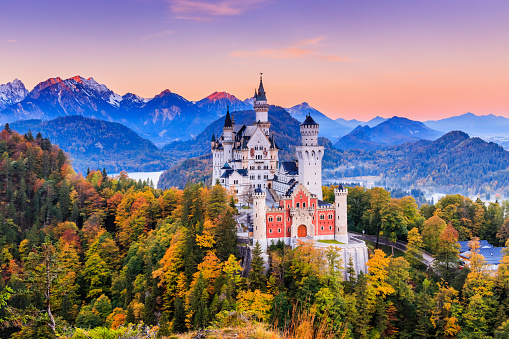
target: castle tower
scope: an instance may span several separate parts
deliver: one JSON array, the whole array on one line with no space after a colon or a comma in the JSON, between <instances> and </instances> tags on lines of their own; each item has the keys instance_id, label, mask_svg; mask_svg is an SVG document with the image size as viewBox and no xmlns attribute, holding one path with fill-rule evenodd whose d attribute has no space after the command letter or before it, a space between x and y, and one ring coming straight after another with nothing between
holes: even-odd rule
<instances>
[{"instance_id":1,"label":"castle tower","mask_svg":"<svg viewBox=\"0 0 509 339\"><path fill-rule=\"evenodd\" d=\"M260 73L260 83L258 91L255 90L254 102L253 103L254 109L256 113L256 124L259 124L266 135L269 135L270 123L268 120L268 114L269 106L267 102L266 93L264 90L262 79L262 73Z\"/></svg>"},{"instance_id":2,"label":"castle tower","mask_svg":"<svg viewBox=\"0 0 509 339\"><path fill-rule=\"evenodd\" d=\"M319 125L312 119L310 115L307 115L305 121L300 124L301 141L301 145L296 147L296 152L298 159L298 166L299 182L306 186L306 187L312 194L316 195L319 200L323 200L322 189L322 160L324 153L324 147L318 145L318 141Z\"/></svg>"},{"instance_id":3,"label":"castle tower","mask_svg":"<svg viewBox=\"0 0 509 339\"><path fill-rule=\"evenodd\" d=\"M348 189L344 188L340 183L339 187L334 190L335 200L334 207L335 205L335 216L336 214L335 223L335 240L346 244L348 243L347 222L347 201Z\"/></svg>"},{"instance_id":4,"label":"castle tower","mask_svg":"<svg viewBox=\"0 0 509 339\"><path fill-rule=\"evenodd\" d=\"M266 215L266 193L261 188L256 188L253 194L253 246L258 242L264 252L266 252L267 246L267 238Z\"/></svg>"},{"instance_id":5,"label":"castle tower","mask_svg":"<svg viewBox=\"0 0 509 339\"><path fill-rule=\"evenodd\" d=\"M224 142L223 140L224 154L224 159L226 162L230 162L233 158L233 147L234 143L233 136L233 123L229 112L229 108L228 106L224 125L223 130Z\"/></svg>"}]
</instances>

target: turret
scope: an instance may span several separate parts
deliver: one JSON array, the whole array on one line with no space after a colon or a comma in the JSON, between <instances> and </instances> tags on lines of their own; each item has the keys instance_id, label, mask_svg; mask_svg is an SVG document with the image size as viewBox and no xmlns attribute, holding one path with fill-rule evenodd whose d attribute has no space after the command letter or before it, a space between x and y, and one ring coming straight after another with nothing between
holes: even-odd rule
<instances>
[{"instance_id":1,"label":"turret","mask_svg":"<svg viewBox=\"0 0 509 339\"><path fill-rule=\"evenodd\" d=\"M300 124L301 140L301 145L296 147L296 152L298 159L298 164L299 182L306 186L306 188L320 200L322 200L322 160L324 153L324 147L318 145L318 141L319 125L312 119L310 115L307 115L305 121Z\"/></svg>"},{"instance_id":2,"label":"turret","mask_svg":"<svg viewBox=\"0 0 509 339\"><path fill-rule=\"evenodd\" d=\"M344 188L340 183L339 187L334 190L335 200L334 204L335 210L335 233L334 231L335 240L346 244L348 243L347 216L347 201L348 189Z\"/></svg>"},{"instance_id":3,"label":"turret","mask_svg":"<svg viewBox=\"0 0 509 339\"><path fill-rule=\"evenodd\" d=\"M305 121L300 124L301 141L303 146L315 146L319 144L317 140L319 131L319 124L312 119L311 115L307 115Z\"/></svg>"},{"instance_id":4,"label":"turret","mask_svg":"<svg viewBox=\"0 0 509 339\"><path fill-rule=\"evenodd\" d=\"M229 108L228 106L224 125L223 128L223 135L224 139L223 143L224 151L224 157L225 161L230 162L233 158L233 146L234 142L233 137L233 128L234 126L229 112Z\"/></svg>"},{"instance_id":5,"label":"turret","mask_svg":"<svg viewBox=\"0 0 509 339\"><path fill-rule=\"evenodd\" d=\"M253 194L253 246L256 242L260 243L262 249L265 252L267 248L267 237L266 214L266 193L261 188L256 188Z\"/></svg>"},{"instance_id":6,"label":"turret","mask_svg":"<svg viewBox=\"0 0 509 339\"><path fill-rule=\"evenodd\" d=\"M259 86L258 91L255 90L254 102L253 103L254 109L256 113L256 123L260 125L266 135L269 135L270 124L268 120L268 114L269 106L267 102L266 93L264 90L262 79L262 73L260 73L260 82Z\"/></svg>"},{"instance_id":7,"label":"turret","mask_svg":"<svg viewBox=\"0 0 509 339\"><path fill-rule=\"evenodd\" d=\"M215 140L215 136L213 133L211 140L211 148L214 148L215 146L216 138Z\"/></svg>"}]
</instances>

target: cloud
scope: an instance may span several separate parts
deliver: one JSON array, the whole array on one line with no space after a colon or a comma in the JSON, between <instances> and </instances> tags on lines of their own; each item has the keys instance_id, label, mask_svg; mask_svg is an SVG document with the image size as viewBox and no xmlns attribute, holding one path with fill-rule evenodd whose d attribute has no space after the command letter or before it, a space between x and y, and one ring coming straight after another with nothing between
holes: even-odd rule
<instances>
[{"instance_id":1,"label":"cloud","mask_svg":"<svg viewBox=\"0 0 509 339\"><path fill-rule=\"evenodd\" d=\"M311 39L303 40L292 45L274 49L264 49L256 51L235 51L231 53L231 56L236 57L246 57L255 56L276 59L287 59L306 58L317 59L340 62L355 62L347 57L342 57L334 55L323 54L318 51L319 47L319 43L326 38L322 36Z\"/></svg>"},{"instance_id":2,"label":"cloud","mask_svg":"<svg viewBox=\"0 0 509 339\"><path fill-rule=\"evenodd\" d=\"M9 40L4 40L9 43L14 43L18 41L13 39L7 39Z\"/></svg>"},{"instance_id":3,"label":"cloud","mask_svg":"<svg viewBox=\"0 0 509 339\"><path fill-rule=\"evenodd\" d=\"M166 36L174 33L174 31L170 30L165 30L167 31L163 31L148 35L144 36L140 38L141 41L150 39L155 38Z\"/></svg>"},{"instance_id":4,"label":"cloud","mask_svg":"<svg viewBox=\"0 0 509 339\"><path fill-rule=\"evenodd\" d=\"M239 15L261 3L262 3L268 0L204 0L200 1L192 0L167 0L170 4L170 10L180 19L187 19L201 21L210 20L214 17L223 16L234 16Z\"/></svg>"}]
</instances>

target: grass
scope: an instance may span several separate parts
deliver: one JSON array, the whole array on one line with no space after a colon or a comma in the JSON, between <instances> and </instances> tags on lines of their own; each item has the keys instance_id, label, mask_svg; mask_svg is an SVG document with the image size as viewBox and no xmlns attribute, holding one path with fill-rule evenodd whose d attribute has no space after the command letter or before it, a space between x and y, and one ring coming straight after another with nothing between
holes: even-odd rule
<instances>
[{"instance_id":1,"label":"grass","mask_svg":"<svg viewBox=\"0 0 509 339\"><path fill-rule=\"evenodd\" d=\"M244 327L238 326L222 328L209 329L201 332L204 339L218 339L222 338L224 339L228 338L235 339L282 339L283 337L278 332L271 329L266 325L260 324L251 324ZM199 333L196 331L170 337L167 339L193 339Z\"/></svg>"},{"instance_id":2,"label":"grass","mask_svg":"<svg viewBox=\"0 0 509 339\"><path fill-rule=\"evenodd\" d=\"M382 249L387 256L391 256L392 254L392 249L390 246L379 244L379 249ZM404 256L404 252L395 248L394 249L394 257L399 257ZM375 249L376 243L371 241L364 240L369 248L373 250Z\"/></svg>"},{"instance_id":3,"label":"grass","mask_svg":"<svg viewBox=\"0 0 509 339\"><path fill-rule=\"evenodd\" d=\"M345 244L336 240L316 240L321 243L332 244Z\"/></svg>"}]
</instances>

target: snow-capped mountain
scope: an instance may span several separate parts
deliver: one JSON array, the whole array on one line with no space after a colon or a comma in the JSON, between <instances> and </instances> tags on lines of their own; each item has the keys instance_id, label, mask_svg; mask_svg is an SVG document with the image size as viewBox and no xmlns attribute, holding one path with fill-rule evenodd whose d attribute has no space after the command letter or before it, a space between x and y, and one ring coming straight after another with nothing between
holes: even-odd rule
<instances>
[{"instance_id":1,"label":"snow-capped mountain","mask_svg":"<svg viewBox=\"0 0 509 339\"><path fill-rule=\"evenodd\" d=\"M128 93L123 96L116 94L106 86L97 82L92 78L87 78L76 76L65 80L59 77L49 79L36 85L33 90L16 101L2 109L0 113L0 122L4 123L20 120L37 119L48 120L64 116L80 115L87 117L122 123L133 129L141 135L158 144L163 144L176 139L188 139L196 135L218 116L201 108L177 94L165 90L151 99L142 98L132 93Z\"/></svg>"},{"instance_id":2,"label":"snow-capped mountain","mask_svg":"<svg viewBox=\"0 0 509 339\"><path fill-rule=\"evenodd\" d=\"M32 91L21 101L2 110L3 120L51 119L61 116L79 115L110 120L110 114L119 107L122 97L107 88L105 85L99 84L92 78L86 79L80 76L76 76L65 80L58 77L49 79L36 85Z\"/></svg>"},{"instance_id":3,"label":"snow-capped mountain","mask_svg":"<svg viewBox=\"0 0 509 339\"><path fill-rule=\"evenodd\" d=\"M253 109L253 104L251 99L246 99L246 101L242 101L237 98L233 95L226 92L215 92L200 101L196 102L196 106L202 109L219 117L224 115L228 106L229 106L230 111L240 111L249 110Z\"/></svg>"},{"instance_id":4,"label":"snow-capped mountain","mask_svg":"<svg viewBox=\"0 0 509 339\"><path fill-rule=\"evenodd\" d=\"M334 120L328 117L314 108L310 106L306 101L302 103L286 109L294 118L301 122L305 120L307 114L311 114L312 118L320 125L320 132L319 136L323 136L333 141L334 141L350 132L352 128L345 126Z\"/></svg>"},{"instance_id":5,"label":"snow-capped mountain","mask_svg":"<svg viewBox=\"0 0 509 339\"><path fill-rule=\"evenodd\" d=\"M12 80L14 81L4 84L0 85L0 110L1 110L11 105L19 102L23 100L27 96L29 92L21 81L17 79Z\"/></svg>"}]
</instances>

